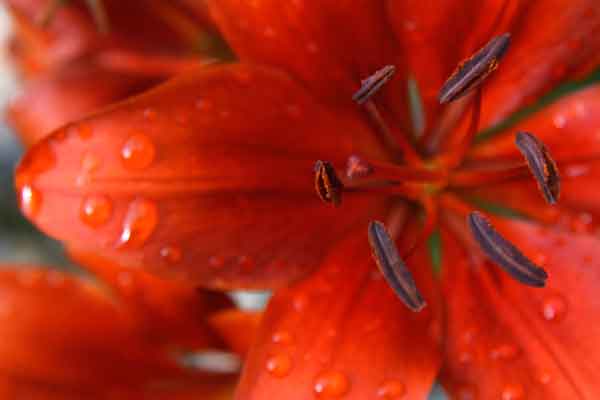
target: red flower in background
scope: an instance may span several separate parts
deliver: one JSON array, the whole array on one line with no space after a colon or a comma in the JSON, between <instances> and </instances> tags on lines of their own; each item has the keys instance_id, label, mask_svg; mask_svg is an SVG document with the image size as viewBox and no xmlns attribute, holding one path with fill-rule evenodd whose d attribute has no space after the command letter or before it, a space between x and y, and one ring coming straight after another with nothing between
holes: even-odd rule
<instances>
[{"instance_id":1,"label":"red flower in background","mask_svg":"<svg viewBox=\"0 0 600 400\"><path fill-rule=\"evenodd\" d=\"M595 85L567 97L487 140L472 144L474 135L491 127L568 77L580 76L596 66L600 39L600 10L593 0L532 2L486 1L393 2L253 1L216 0L207 2L216 24L241 61L236 64L206 67L188 72L144 94L68 124L31 148L17 170L16 184L24 213L45 232L65 242L78 261L95 267L88 254L102 254L102 271L125 268L169 275L183 282L213 289L276 288L249 356L236 394L240 399L371 398L425 398L438 374L449 393L458 398L546 399L595 398L600 391L594 375L600 359L595 348L600 335L592 320L600 307L593 297L600 278L595 269L596 168L599 90ZM509 208L526 219L492 216L493 224L530 259L543 266L549 275L546 288L527 288L482 259L464 220L473 209L498 210L489 204ZM429 306L417 314L405 308L375 268L367 242L367 226L373 219L386 222ZM511 31L513 42L500 67L474 95L440 106L437 93L456 65L496 35ZM548 148L562 172L562 191L559 206L546 205L513 142L515 131L532 131ZM323 205L314 192L311 167L316 160L327 160L340 171L356 153L373 167L371 175L346 181L340 208ZM396 65L396 76L362 108L351 101L361 79L387 65ZM441 233L441 272L437 278L424 241L435 228ZM371 178L385 183L374 190Z\"/></svg>"}]
</instances>

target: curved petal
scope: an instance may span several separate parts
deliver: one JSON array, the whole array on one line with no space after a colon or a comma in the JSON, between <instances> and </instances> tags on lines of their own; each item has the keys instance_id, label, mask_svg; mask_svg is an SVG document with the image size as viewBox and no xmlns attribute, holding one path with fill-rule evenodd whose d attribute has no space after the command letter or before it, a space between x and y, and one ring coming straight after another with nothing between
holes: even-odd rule
<instances>
[{"instance_id":1,"label":"curved petal","mask_svg":"<svg viewBox=\"0 0 600 400\"><path fill-rule=\"evenodd\" d=\"M441 0L426 2L415 0L402 1L386 0L390 24L398 41L402 46L409 72L418 82L420 92L425 108L425 114L428 119L428 128L436 122L440 108L438 94L441 87L460 62L469 57L489 41L490 37L506 32L518 13L522 12L522 2L498 0L469 0L465 1Z\"/></svg>"},{"instance_id":2,"label":"curved petal","mask_svg":"<svg viewBox=\"0 0 600 400\"><path fill-rule=\"evenodd\" d=\"M313 92L338 104L352 104L352 93L358 89L361 80L388 64L402 65L393 44L391 32L385 21L384 2L366 0L341 2L332 0L282 2L275 0L263 0L252 2L233 0L210 0L208 4L215 20L229 43L241 60L279 67L293 74L308 86Z\"/></svg>"},{"instance_id":3,"label":"curved petal","mask_svg":"<svg viewBox=\"0 0 600 400\"><path fill-rule=\"evenodd\" d=\"M600 331L593 321L600 307L595 295L600 283L600 275L593 265L598 247L598 240L591 236L564 233L513 220L495 219L494 224L505 237L518 244L520 249L548 271L549 276L547 288L529 288L519 284L489 264L473 262L462 246L446 231L443 236L445 292L448 300L448 319L445 367L442 380L451 393L460 398L490 398L533 399L566 398L595 399L600 393L596 372L600 364L600 354L597 347Z\"/></svg>"},{"instance_id":4,"label":"curved petal","mask_svg":"<svg viewBox=\"0 0 600 400\"><path fill-rule=\"evenodd\" d=\"M549 0L542 2L522 2L522 11L516 18L511 31L513 38L511 46L495 78L485 90L481 122L481 127L490 127L525 105L533 102L536 98L561 81L567 79L596 56L600 48L600 5L594 0Z\"/></svg>"},{"instance_id":5,"label":"curved petal","mask_svg":"<svg viewBox=\"0 0 600 400\"><path fill-rule=\"evenodd\" d=\"M349 194L339 210L323 205L314 192L312 167L317 159L331 160L339 166L354 152L379 157L376 140L362 124L348 115L330 112L285 75L257 67L238 65L199 70L176 79L146 94L59 130L30 150L18 168L16 182L23 211L44 231L76 247L101 248L102 255L128 266L158 270L213 287L262 287L275 286L302 275L313 267L330 244L354 224L377 212L383 205L383 198L372 195Z\"/></svg>"},{"instance_id":6,"label":"curved petal","mask_svg":"<svg viewBox=\"0 0 600 400\"><path fill-rule=\"evenodd\" d=\"M583 161L600 156L600 85L595 85L569 95L553 104L534 114L511 129L476 146L470 151L470 158L477 161L523 160L515 144L514 134L518 131L527 131L532 133L542 141L548 148L554 159L558 161Z\"/></svg>"},{"instance_id":7,"label":"curved petal","mask_svg":"<svg viewBox=\"0 0 600 400\"><path fill-rule=\"evenodd\" d=\"M329 398L360 399L383 398L424 399L431 389L439 366L439 311L432 285L430 266L424 252L419 252L409 259L418 285L430 305L420 313L414 313L404 306L376 269L370 254L365 227L333 250L319 270L303 281L276 293L268 306L256 341L249 355L237 393L237 399L287 399ZM402 248L408 250L408 244Z\"/></svg>"},{"instance_id":8,"label":"curved petal","mask_svg":"<svg viewBox=\"0 0 600 400\"><path fill-rule=\"evenodd\" d=\"M133 307L128 300L121 297L114 297L97 285L83 279L70 277L62 273L34 268L16 270L10 266L0 272L1 325L0 370L16 379L36 381L67 388L129 388L133 390L144 389L147 385L201 379L210 375L185 369L177 361L177 353L185 343L180 344L176 334L169 336L157 334L152 325L146 323L151 317L141 316L140 307ZM200 334L197 350L215 346L219 343L200 327L187 325ZM144 312L154 312L149 307Z\"/></svg>"},{"instance_id":9,"label":"curved petal","mask_svg":"<svg viewBox=\"0 0 600 400\"><path fill-rule=\"evenodd\" d=\"M145 89L156 83L156 79L146 78L140 78L133 75L114 73L88 63L83 62L67 66L40 76L27 84L22 95L13 100L6 111L8 120L26 145L30 146L56 129L67 123L78 119L110 103L120 100Z\"/></svg>"}]
</instances>

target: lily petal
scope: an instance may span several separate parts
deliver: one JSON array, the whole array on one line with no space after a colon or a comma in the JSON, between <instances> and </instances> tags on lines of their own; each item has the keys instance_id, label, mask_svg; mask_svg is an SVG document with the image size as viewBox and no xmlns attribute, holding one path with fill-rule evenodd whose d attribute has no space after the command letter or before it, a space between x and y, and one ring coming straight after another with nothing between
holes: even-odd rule
<instances>
[{"instance_id":1,"label":"lily petal","mask_svg":"<svg viewBox=\"0 0 600 400\"><path fill-rule=\"evenodd\" d=\"M374 215L383 207L383 197L355 194L347 196L342 207L335 210L322 204L314 192L312 167L315 160L326 159L341 167L348 156L358 151L374 158L380 157L376 139L362 123L349 115L331 112L285 75L259 67L237 65L202 69L180 77L146 94L61 129L31 149L18 168L16 181L23 211L44 231L79 248L100 248L103 255L126 266L163 271L200 284L219 288L277 286L299 277L313 268L329 246L354 224Z\"/></svg>"},{"instance_id":2,"label":"lily petal","mask_svg":"<svg viewBox=\"0 0 600 400\"><path fill-rule=\"evenodd\" d=\"M133 75L115 73L86 62L81 62L76 64L66 66L40 76L28 83L21 95L11 102L6 112L10 123L27 146L32 145L45 136L68 122L79 119L93 111L146 89L157 82L156 78L140 78Z\"/></svg>"},{"instance_id":3,"label":"lily petal","mask_svg":"<svg viewBox=\"0 0 600 400\"><path fill-rule=\"evenodd\" d=\"M416 314L402 304L377 270L370 254L364 229L336 247L317 271L304 281L276 293L268 306L258 336L247 361L237 393L237 399L280 399L335 398L354 399L385 398L424 399L430 391L439 366L439 309L432 288L430 266L424 252L419 251L410 258L419 288L424 291L430 306Z\"/></svg>"},{"instance_id":4,"label":"lily petal","mask_svg":"<svg viewBox=\"0 0 600 400\"><path fill-rule=\"evenodd\" d=\"M241 60L279 67L295 75L315 93L338 104L352 105L352 95L360 86L360 81L386 65L401 66L391 33L385 23L385 11L383 3L364 0L340 3L334 0L280 2L276 0L263 0L251 3L237 0L216 0L208 2L215 21L229 43ZM350 48L344 44L353 43Z\"/></svg>"},{"instance_id":5,"label":"lily petal","mask_svg":"<svg viewBox=\"0 0 600 400\"><path fill-rule=\"evenodd\" d=\"M245 357L253 344L262 316L262 312L256 312L244 311L236 309L227 309L216 313L210 316L209 323L213 329L219 333L219 334L227 344L228 348L236 352L239 356Z\"/></svg>"},{"instance_id":6,"label":"lily petal","mask_svg":"<svg viewBox=\"0 0 600 400\"><path fill-rule=\"evenodd\" d=\"M600 277L593 264L597 254L598 240L592 236L562 233L527 223L497 218L493 222L506 238L519 245L524 254L542 264L550 276L545 289L528 288L495 271L490 265L476 262L447 231L443 235L445 293L448 299L448 317L446 357L442 380L450 393L457 397L529 399L568 398L595 399L600 392L595 370L600 366L600 355L597 348L600 330L589 320L599 313L600 303L595 300Z\"/></svg>"},{"instance_id":7,"label":"lily petal","mask_svg":"<svg viewBox=\"0 0 600 400\"><path fill-rule=\"evenodd\" d=\"M529 117L507 131L481 143L473 148L470 153L470 159L480 161L514 161L519 159L519 152L514 143L514 134L518 131L528 131L534 133L547 147L555 160L565 162L586 161L600 156L600 85L595 85L569 95Z\"/></svg>"},{"instance_id":8,"label":"lily petal","mask_svg":"<svg viewBox=\"0 0 600 400\"><path fill-rule=\"evenodd\" d=\"M140 319L140 307L130 307L126 298L113 297L99 286L79 278L75 278L56 271L50 271L37 268L19 269L10 266L0 272L2 335L3 339L0 348L0 370L7 375L19 379L43 382L61 387L106 389L119 388L144 389L148 384L172 381L176 383L192 379L204 379L210 375L195 371L189 371L177 363L177 352L182 350L177 340L156 334L150 325L144 323L151 318ZM218 343L207 334L203 334L204 339L195 350L213 347ZM153 312L147 307L144 312Z\"/></svg>"},{"instance_id":9,"label":"lily petal","mask_svg":"<svg viewBox=\"0 0 600 400\"><path fill-rule=\"evenodd\" d=\"M549 0L542 2L522 2L521 11L516 17L515 22L511 29L513 40L510 48L502 62L501 68L485 93L481 122L481 127L489 127L499 122L513 112L535 100L540 95L578 71L591 60L597 59L597 54L600 49L600 5L594 0Z\"/></svg>"}]
</instances>

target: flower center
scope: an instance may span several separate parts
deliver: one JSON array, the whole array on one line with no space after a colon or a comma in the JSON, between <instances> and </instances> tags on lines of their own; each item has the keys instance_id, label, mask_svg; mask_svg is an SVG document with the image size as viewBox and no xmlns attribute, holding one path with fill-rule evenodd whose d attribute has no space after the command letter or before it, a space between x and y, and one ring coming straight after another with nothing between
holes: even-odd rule
<instances>
[{"instance_id":1,"label":"flower center","mask_svg":"<svg viewBox=\"0 0 600 400\"><path fill-rule=\"evenodd\" d=\"M358 155L349 155L344 173L340 175L331 163L318 160L315 165L315 190L324 202L340 206L343 195L355 192L383 193L393 198L418 204L424 211L425 217L421 232L410 249L401 256L394 245L394 238L380 221L372 221L369 225L369 240L375 260L384 277L405 304L413 311L420 311L425 305L403 260L408 259L414 250L425 243L437 226L440 206L464 217L470 229L470 241L474 240L485 255L517 280L529 286L544 287L547 273L528 259L513 245L499 234L481 213L474 211L455 194L457 190L533 175L544 197L549 204L555 204L559 195L559 178L556 165L544 145L531 133L519 132L516 136L516 145L524 157L524 161L506 165L480 166L464 163L467 153L479 129L482 99L482 88L485 81L498 67L499 61L508 49L510 37L507 33L494 38L471 57L459 65L439 91L439 102L455 108L457 99L470 104L471 115L465 130L433 136L419 150L406 135L394 135L374 102L374 96L394 76L395 66L385 66L363 81L353 100L363 107L374 127L380 141L389 154L392 161L367 160Z\"/></svg>"}]
</instances>

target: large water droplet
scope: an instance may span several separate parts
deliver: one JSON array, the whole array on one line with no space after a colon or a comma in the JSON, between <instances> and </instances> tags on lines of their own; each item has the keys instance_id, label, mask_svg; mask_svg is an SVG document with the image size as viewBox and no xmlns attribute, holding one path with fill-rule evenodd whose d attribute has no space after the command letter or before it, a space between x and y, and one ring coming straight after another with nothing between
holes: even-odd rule
<instances>
[{"instance_id":1,"label":"large water droplet","mask_svg":"<svg viewBox=\"0 0 600 400\"><path fill-rule=\"evenodd\" d=\"M524 390L523 386L516 384L510 384L512 385L507 385L503 388L501 398L503 400L519 400L523 398L524 398Z\"/></svg>"},{"instance_id":2,"label":"large water droplet","mask_svg":"<svg viewBox=\"0 0 600 400\"><path fill-rule=\"evenodd\" d=\"M544 299L542 303L542 308L541 310L543 318L549 321L557 321L566 314L567 306L566 302L562 296L558 295L553 295Z\"/></svg>"},{"instance_id":3,"label":"large water droplet","mask_svg":"<svg viewBox=\"0 0 600 400\"><path fill-rule=\"evenodd\" d=\"M29 185L24 185L20 190L20 200L19 198L20 207L24 215L30 218L35 217L39 211L42 203L42 198L40 193L36 189Z\"/></svg>"},{"instance_id":4,"label":"large water droplet","mask_svg":"<svg viewBox=\"0 0 600 400\"><path fill-rule=\"evenodd\" d=\"M158 207L154 202L144 199L135 199L130 205L124 220L122 232L118 242L118 247L133 248L142 246L154 231L158 222Z\"/></svg>"},{"instance_id":5,"label":"large water droplet","mask_svg":"<svg viewBox=\"0 0 600 400\"><path fill-rule=\"evenodd\" d=\"M121 150L121 156L126 167L130 169L140 170L149 166L155 158L156 153L156 149L154 144L149 137L143 134L134 134L126 141Z\"/></svg>"},{"instance_id":6,"label":"large water droplet","mask_svg":"<svg viewBox=\"0 0 600 400\"><path fill-rule=\"evenodd\" d=\"M281 378L287 376L290 372L292 368L292 361L289 355L283 354L279 354L270 357L267 359L265 367L270 374L276 377Z\"/></svg>"},{"instance_id":7,"label":"large water droplet","mask_svg":"<svg viewBox=\"0 0 600 400\"><path fill-rule=\"evenodd\" d=\"M397 380L389 380L391 381L384 382L377 390L376 394L378 398L385 400L395 400L403 398L406 393L406 386L401 382Z\"/></svg>"},{"instance_id":8,"label":"large water droplet","mask_svg":"<svg viewBox=\"0 0 600 400\"><path fill-rule=\"evenodd\" d=\"M289 331L281 330L279 331L275 331L272 336L272 342L278 344L287 345L292 344L294 340L292 335Z\"/></svg>"},{"instance_id":9,"label":"large water droplet","mask_svg":"<svg viewBox=\"0 0 600 400\"><path fill-rule=\"evenodd\" d=\"M112 213L112 203L106 196L98 195L93 195L85 198L82 203L80 211L80 218L85 224L91 227L98 227L104 224L109 220Z\"/></svg>"},{"instance_id":10,"label":"large water droplet","mask_svg":"<svg viewBox=\"0 0 600 400\"><path fill-rule=\"evenodd\" d=\"M334 371L330 371L318 375L315 381L314 390L318 397L329 398L340 398L348 392L350 388L350 383L346 375L340 372Z\"/></svg>"},{"instance_id":11,"label":"large water droplet","mask_svg":"<svg viewBox=\"0 0 600 400\"><path fill-rule=\"evenodd\" d=\"M162 258L166 260L169 263L174 264L179 263L182 259L183 255L182 251L179 247L175 246L165 246L160 250L160 254Z\"/></svg>"}]
</instances>

